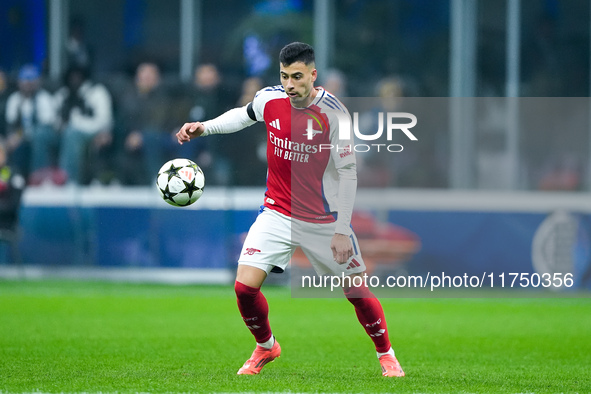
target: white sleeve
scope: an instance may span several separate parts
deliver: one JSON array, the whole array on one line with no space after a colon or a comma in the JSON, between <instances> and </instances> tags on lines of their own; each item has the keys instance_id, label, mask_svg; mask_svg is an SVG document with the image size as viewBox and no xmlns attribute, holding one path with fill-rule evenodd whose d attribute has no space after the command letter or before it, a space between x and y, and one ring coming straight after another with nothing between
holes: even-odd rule
<instances>
[{"instance_id":1,"label":"white sleeve","mask_svg":"<svg viewBox=\"0 0 591 394\"><path fill-rule=\"evenodd\" d=\"M205 130L202 136L206 136L214 134L227 134L236 132L241 130L256 123L248 114L247 106L232 109L214 119L203 122Z\"/></svg>"},{"instance_id":2,"label":"white sleeve","mask_svg":"<svg viewBox=\"0 0 591 394\"><path fill-rule=\"evenodd\" d=\"M94 109L91 115L84 114L79 107L71 109L70 122L73 127L88 134L95 134L99 132L108 130L112 124L112 107L111 96L105 87L101 85L95 85L86 93L84 98L87 105Z\"/></svg>"},{"instance_id":3,"label":"white sleeve","mask_svg":"<svg viewBox=\"0 0 591 394\"><path fill-rule=\"evenodd\" d=\"M12 124L16 123L18 116L19 107L21 100L20 95L18 92L10 95L8 99L6 104L5 115L5 120L8 124Z\"/></svg>"},{"instance_id":4,"label":"white sleeve","mask_svg":"<svg viewBox=\"0 0 591 394\"><path fill-rule=\"evenodd\" d=\"M48 92L43 90L39 92L38 96L38 102L39 120L41 124L48 125L53 125L55 121L56 111L55 104L52 97Z\"/></svg>"},{"instance_id":5,"label":"white sleeve","mask_svg":"<svg viewBox=\"0 0 591 394\"><path fill-rule=\"evenodd\" d=\"M340 139L339 127L340 125L337 117L331 119L331 135L330 137L332 146L338 146L338 149L331 149L331 156L338 174L339 183L338 190L338 212L335 233L349 235L352 233L351 226L351 221L353 209L355 201L357 185L357 171L355 154L352 137L345 140ZM345 116L350 120L349 112L345 112Z\"/></svg>"},{"instance_id":6,"label":"white sleeve","mask_svg":"<svg viewBox=\"0 0 591 394\"><path fill-rule=\"evenodd\" d=\"M356 164L353 162L345 166L337 169L339 178L338 203L338 217L337 217L335 233L350 235L352 232L350 224L356 195L357 183L357 177Z\"/></svg>"}]
</instances>

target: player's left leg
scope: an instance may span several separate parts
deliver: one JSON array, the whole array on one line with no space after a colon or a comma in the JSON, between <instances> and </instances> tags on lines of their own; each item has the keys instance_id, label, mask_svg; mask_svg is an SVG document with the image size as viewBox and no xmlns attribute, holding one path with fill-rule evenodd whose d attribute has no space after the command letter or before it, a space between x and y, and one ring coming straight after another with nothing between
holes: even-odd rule
<instances>
[{"instance_id":1,"label":"player's left leg","mask_svg":"<svg viewBox=\"0 0 591 394\"><path fill-rule=\"evenodd\" d=\"M348 287L343 289L346 297L354 307L358 320L374 343L376 350L382 369L382 375L389 377L401 377L405 375L395 355L389 339L388 330L384 312L380 302L366 285L358 287L354 286ZM353 274L357 276L362 274Z\"/></svg>"},{"instance_id":2,"label":"player's left leg","mask_svg":"<svg viewBox=\"0 0 591 394\"><path fill-rule=\"evenodd\" d=\"M404 376L404 372L397 361L390 343L384 312L380 302L366 286L360 287L353 286L343 288L346 297L354 306L358 319L374 343L384 376ZM330 241L334 233L334 224L319 224L301 223L295 222L305 228L301 244L302 249L319 275L336 275L337 277L363 275L366 268L360 251L358 242L354 232L350 236L354 253L347 263L341 265L334 260L330 246ZM351 280L351 283L364 283L364 280L358 281Z\"/></svg>"}]
</instances>

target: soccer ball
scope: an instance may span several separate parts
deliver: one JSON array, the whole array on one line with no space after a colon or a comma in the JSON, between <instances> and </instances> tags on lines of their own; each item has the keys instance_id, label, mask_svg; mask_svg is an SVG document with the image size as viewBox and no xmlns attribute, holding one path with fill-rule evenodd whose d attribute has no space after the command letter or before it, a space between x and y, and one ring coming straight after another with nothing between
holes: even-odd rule
<instances>
[{"instance_id":1,"label":"soccer ball","mask_svg":"<svg viewBox=\"0 0 591 394\"><path fill-rule=\"evenodd\" d=\"M169 161L164 164L159 171L156 182L157 186L162 198L168 203L174 206L181 207L190 205L197 201L202 195L205 183L205 178L202 170L197 164L190 160L182 158L178 158Z\"/></svg>"}]
</instances>

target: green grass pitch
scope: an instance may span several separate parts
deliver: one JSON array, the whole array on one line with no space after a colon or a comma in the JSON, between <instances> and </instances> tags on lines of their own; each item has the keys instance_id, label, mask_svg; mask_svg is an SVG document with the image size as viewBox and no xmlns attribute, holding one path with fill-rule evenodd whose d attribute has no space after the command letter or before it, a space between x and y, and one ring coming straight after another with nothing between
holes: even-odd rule
<instances>
[{"instance_id":1,"label":"green grass pitch","mask_svg":"<svg viewBox=\"0 0 591 394\"><path fill-rule=\"evenodd\" d=\"M0 393L44 392L49 393L132 393L246 392L415 393L526 393L591 392L591 300L570 298L552 299L382 299L396 353L407 375L403 378L382 378L372 344L356 319L351 305L343 299L291 299L289 287L266 287L265 292L270 304L272 328L283 349L282 356L256 376L237 376L236 372L252 351L255 342L239 317L232 288L228 286L178 286L66 281L0 281Z\"/></svg>"}]
</instances>

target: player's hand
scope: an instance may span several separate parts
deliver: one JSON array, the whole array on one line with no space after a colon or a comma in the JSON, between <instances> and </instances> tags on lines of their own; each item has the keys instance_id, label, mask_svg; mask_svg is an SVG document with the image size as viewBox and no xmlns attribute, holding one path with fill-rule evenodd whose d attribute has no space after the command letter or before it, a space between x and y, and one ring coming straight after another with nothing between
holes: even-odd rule
<instances>
[{"instance_id":1,"label":"player's hand","mask_svg":"<svg viewBox=\"0 0 591 394\"><path fill-rule=\"evenodd\" d=\"M342 234L337 233L333 237L331 243L331 248L333 255L334 260L339 264L345 264L353 254L353 247L349 236Z\"/></svg>"},{"instance_id":2,"label":"player's hand","mask_svg":"<svg viewBox=\"0 0 591 394\"><path fill-rule=\"evenodd\" d=\"M184 142L188 142L192 139L201 136L205 130L204 125L200 122L193 122L191 123L185 123L176 134L177 139L178 143L182 145Z\"/></svg>"}]
</instances>

